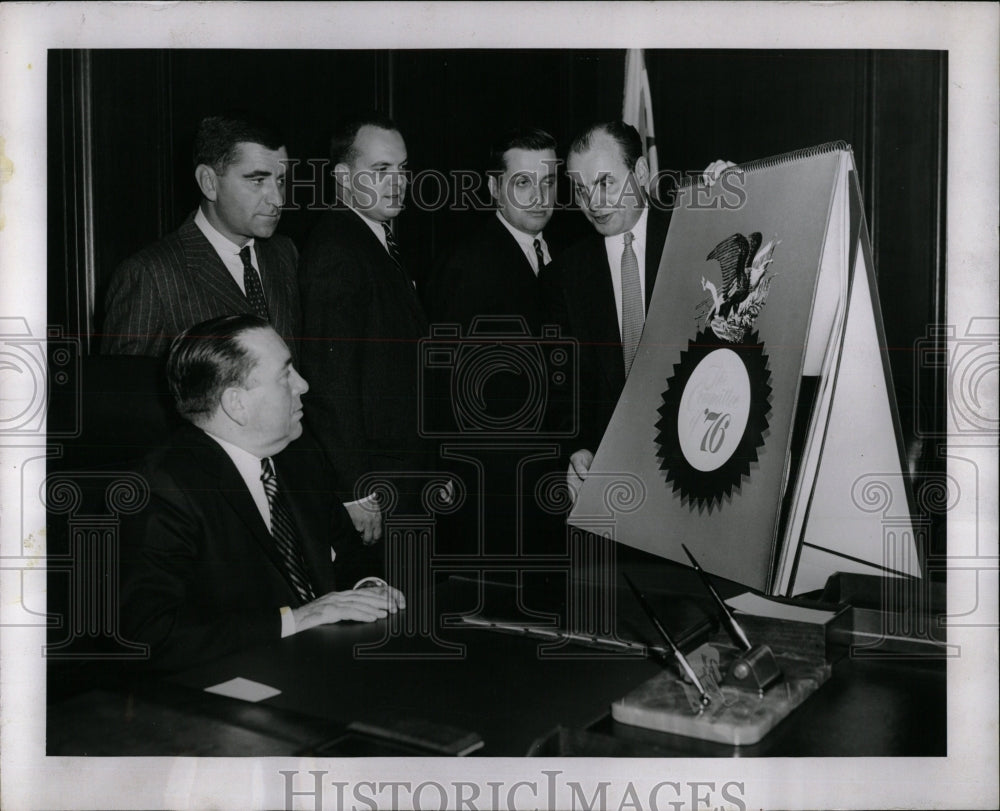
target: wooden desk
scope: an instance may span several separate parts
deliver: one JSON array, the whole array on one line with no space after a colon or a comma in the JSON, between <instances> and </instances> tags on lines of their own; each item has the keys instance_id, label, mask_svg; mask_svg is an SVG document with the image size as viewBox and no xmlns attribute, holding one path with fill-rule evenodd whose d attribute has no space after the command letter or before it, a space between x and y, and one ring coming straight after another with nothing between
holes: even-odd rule
<instances>
[{"instance_id":1,"label":"wooden desk","mask_svg":"<svg viewBox=\"0 0 1000 811\"><path fill-rule=\"evenodd\" d=\"M314 750L354 721L379 726L401 719L429 722L479 734L485 744L476 754L496 756L547 755L693 756L698 757L765 756L929 756L946 754L946 688L944 661L842 659L835 665L833 678L758 745L738 748L653 732L616 723L609 716L609 704L661 670L660 663L645 658L604 654L588 648L566 647L553 656L544 654L538 640L466 627L435 627L436 641L422 636L390 636L387 621L368 625L339 625L317 628L270 645L223 658L171 677L161 690L146 691L144 700L184 713L188 722L176 721L177 737L168 734L140 751L144 754L197 754L186 741L204 735L231 742L231 754L296 754ZM281 694L251 706L202 692L204 688L240 676L281 690ZM477 589L450 581L435 588L434 616L476 609ZM114 713L104 713L97 734L106 751L87 750L92 754L139 754L115 730ZM79 754L88 745L76 736L51 734L61 715L59 704L50 707L50 739L60 741L56 754ZM240 729L267 730L267 713L274 714L274 730L260 741L217 729L220 718ZM381 754L362 742L352 752L349 740L338 747L337 754ZM187 729L200 718L212 723L197 733ZM686 580L677 586L677 593L698 586ZM227 754L207 742L211 754Z\"/></svg>"}]
</instances>

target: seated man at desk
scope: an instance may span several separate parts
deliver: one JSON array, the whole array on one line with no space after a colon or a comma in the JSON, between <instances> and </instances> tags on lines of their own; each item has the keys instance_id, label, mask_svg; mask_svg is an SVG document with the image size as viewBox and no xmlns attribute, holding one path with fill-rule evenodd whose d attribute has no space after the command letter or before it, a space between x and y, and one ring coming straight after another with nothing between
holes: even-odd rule
<instances>
[{"instance_id":1,"label":"seated man at desk","mask_svg":"<svg viewBox=\"0 0 1000 811\"><path fill-rule=\"evenodd\" d=\"M194 326L176 338L168 356L167 376L179 413L191 423L174 435L169 445L149 455L143 469L150 491L148 503L122 526L123 593L121 614L127 638L149 645L152 665L173 670L254 644L265 643L322 624L344 621L371 622L406 607L402 593L375 577L354 579L376 570L341 503L332 496L331 474L318 450L298 447L292 442L301 435L302 398L309 386L295 369L287 345L267 322L252 314L216 318Z\"/></svg>"}]
</instances>

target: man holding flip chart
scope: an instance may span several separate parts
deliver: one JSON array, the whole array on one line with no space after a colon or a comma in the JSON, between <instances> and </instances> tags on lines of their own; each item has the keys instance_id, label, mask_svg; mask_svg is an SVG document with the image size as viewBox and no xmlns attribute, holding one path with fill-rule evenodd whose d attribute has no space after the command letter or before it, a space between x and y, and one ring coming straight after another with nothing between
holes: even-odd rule
<instances>
[{"instance_id":1,"label":"man holding flip chart","mask_svg":"<svg viewBox=\"0 0 1000 811\"><path fill-rule=\"evenodd\" d=\"M551 317L567 335L579 340L580 400L571 406L579 410L579 449L570 455L566 481L574 498L592 463L594 453L610 420L629 373L642 332L670 221L670 209L651 210L647 189L651 174L637 129L619 120L592 125L572 142L568 150L567 170L577 204L597 232L568 249L542 271L542 284ZM709 182L731 163L716 160L704 172Z\"/></svg>"}]
</instances>

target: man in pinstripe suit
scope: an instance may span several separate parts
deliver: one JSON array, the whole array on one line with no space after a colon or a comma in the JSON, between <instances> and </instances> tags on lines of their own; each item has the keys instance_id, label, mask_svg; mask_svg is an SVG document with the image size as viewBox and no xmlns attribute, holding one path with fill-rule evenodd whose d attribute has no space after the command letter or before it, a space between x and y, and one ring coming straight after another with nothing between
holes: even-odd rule
<instances>
[{"instance_id":1,"label":"man in pinstripe suit","mask_svg":"<svg viewBox=\"0 0 1000 811\"><path fill-rule=\"evenodd\" d=\"M281 138L266 125L244 116L214 116L203 119L196 136L194 154L195 178L203 196L199 208L175 231L126 260L114 273L107 292L105 324L101 342L101 353L164 357L174 337L196 323L220 316L251 312L268 320L297 355L295 340L299 333L301 317L297 279L297 250L289 238L274 234L284 201L287 154Z\"/></svg>"}]
</instances>

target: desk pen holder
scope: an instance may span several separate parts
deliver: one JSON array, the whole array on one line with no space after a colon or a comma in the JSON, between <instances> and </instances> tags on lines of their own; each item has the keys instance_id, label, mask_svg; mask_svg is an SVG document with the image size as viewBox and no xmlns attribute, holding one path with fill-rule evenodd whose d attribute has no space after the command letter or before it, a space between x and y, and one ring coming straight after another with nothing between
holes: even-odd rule
<instances>
[{"instance_id":1,"label":"desk pen holder","mask_svg":"<svg viewBox=\"0 0 1000 811\"><path fill-rule=\"evenodd\" d=\"M823 660L800 658L781 653L761 654L759 645L748 653L759 652L749 662L744 654L728 644L713 642L702 646L688 656L711 700L707 707L700 707L696 688L681 677L672 665L612 704L612 716L617 722L694 738L739 746L757 743L829 679L832 667ZM740 663L746 664L749 672L742 678L732 678ZM772 675L775 668L782 674L776 681Z\"/></svg>"},{"instance_id":2,"label":"desk pen holder","mask_svg":"<svg viewBox=\"0 0 1000 811\"><path fill-rule=\"evenodd\" d=\"M757 645L736 657L728 668L722 683L750 690L755 690L761 695L782 680L782 671L772 650L769 645Z\"/></svg>"}]
</instances>

